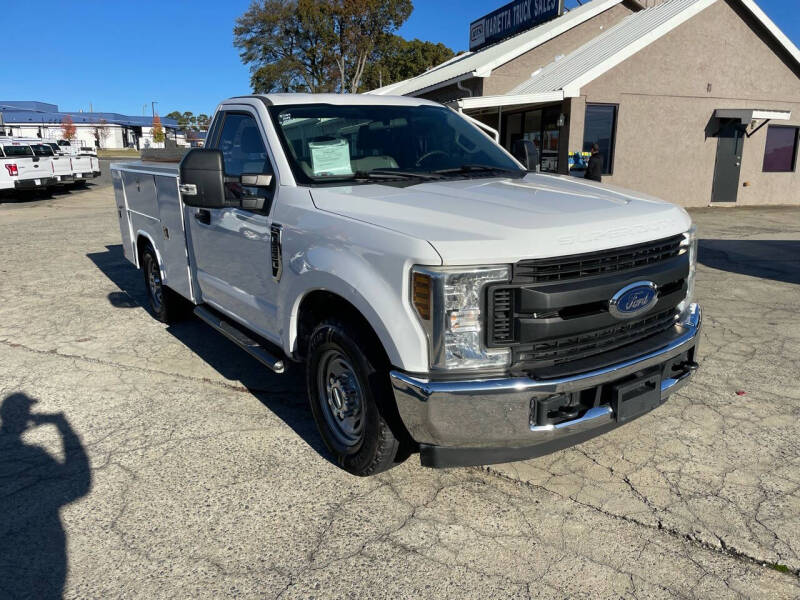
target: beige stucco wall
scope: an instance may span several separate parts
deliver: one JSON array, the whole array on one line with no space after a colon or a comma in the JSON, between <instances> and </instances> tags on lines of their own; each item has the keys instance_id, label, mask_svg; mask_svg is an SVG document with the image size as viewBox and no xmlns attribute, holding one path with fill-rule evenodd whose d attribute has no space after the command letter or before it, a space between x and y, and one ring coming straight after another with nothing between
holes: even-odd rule
<instances>
[{"instance_id":1,"label":"beige stucco wall","mask_svg":"<svg viewBox=\"0 0 800 600\"><path fill-rule=\"evenodd\" d=\"M776 53L777 46L744 12L727 0L721 0L583 88L581 100L573 99L573 108L582 102L606 102L619 104L614 174L603 178L606 182L646 192L687 206L704 206L710 202L716 153L717 138L705 136L715 108L759 108L792 110L792 121L776 123L800 125L800 70L785 56ZM790 173L763 173L762 168L767 130L766 126L744 141L738 204L786 203L800 204L800 170ZM575 110L570 125L570 151L578 150L582 137L582 123L577 124Z\"/></svg>"},{"instance_id":2,"label":"beige stucco wall","mask_svg":"<svg viewBox=\"0 0 800 600\"><path fill-rule=\"evenodd\" d=\"M552 62L558 56L568 54L604 32L627 16L633 11L624 4L618 4L610 9L571 29L513 60L493 70L492 74L484 80L484 95L494 95L505 94L530 77L532 73Z\"/></svg>"}]
</instances>

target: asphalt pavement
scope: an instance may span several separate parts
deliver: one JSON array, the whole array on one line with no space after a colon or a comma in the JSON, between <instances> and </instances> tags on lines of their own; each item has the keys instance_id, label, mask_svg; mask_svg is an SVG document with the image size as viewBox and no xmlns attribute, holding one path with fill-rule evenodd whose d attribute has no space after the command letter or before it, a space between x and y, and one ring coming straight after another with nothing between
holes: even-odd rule
<instances>
[{"instance_id":1,"label":"asphalt pavement","mask_svg":"<svg viewBox=\"0 0 800 600\"><path fill-rule=\"evenodd\" d=\"M111 187L97 184L50 199L0 203L0 509L0 598L135 598L800 598L800 294L800 208L692 210L701 235L697 295L705 310L700 369L692 383L655 411L600 438L540 459L485 468L434 470L421 468L416 457L378 478L356 479L336 467L322 445L307 406L301 368L276 376L196 319L165 327L147 314L141 274L123 258Z\"/></svg>"}]
</instances>

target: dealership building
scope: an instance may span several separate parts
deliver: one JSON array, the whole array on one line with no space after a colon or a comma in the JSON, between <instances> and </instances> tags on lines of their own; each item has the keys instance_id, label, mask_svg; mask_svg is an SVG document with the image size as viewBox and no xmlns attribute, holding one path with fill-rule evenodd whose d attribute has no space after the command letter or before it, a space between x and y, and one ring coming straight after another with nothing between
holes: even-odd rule
<instances>
[{"instance_id":1,"label":"dealership building","mask_svg":"<svg viewBox=\"0 0 800 600\"><path fill-rule=\"evenodd\" d=\"M65 117L69 117L75 126L75 140L83 146L113 149L132 148L139 149L164 147L164 142L156 142L153 138L153 116L132 116L106 112L61 112L55 104L36 101L8 101L0 100L0 129L8 135L20 137L36 137L46 139L60 139L64 137L62 126ZM166 138L175 140L179 143L185 139L175 120L162 117L161 122Z\"/></svg>"},{"instance_id":2,"label":"dealership building","mask_svg":"<svg viewBox=\"0 0 800 600\"><path fill-rule=\"evenodd\" d=\"M416 77L369 92L375 94L419 96L442 102L484 123L508 150L517 150L524 139L538 147L540 171L581 176L586 151L597 143L604 160L603 182L639 191L687 206L779 204L800 204L800 174L797 163L800 122L800 51L752 0L592 0L566 12L556 0L516 0L473 22L470 28L470 50Z\"/></svg>"}]
</instances>

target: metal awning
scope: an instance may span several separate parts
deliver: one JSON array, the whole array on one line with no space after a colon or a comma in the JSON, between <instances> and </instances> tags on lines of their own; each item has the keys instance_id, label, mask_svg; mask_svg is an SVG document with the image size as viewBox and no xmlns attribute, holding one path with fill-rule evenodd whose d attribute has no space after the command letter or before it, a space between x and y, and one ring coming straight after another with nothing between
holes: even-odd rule
<instances>
[{"instance_id":1,"label":"metal awning","mask_svg":"<svg viewBox=\"0 0 800 600\"><path fill-rule=\"evenodd\" d=\"M511 106L518 106L532 104L539 104L557 102L563 101L564 97L563 90L549 92L528 94L506 95L501 95L468 97L453 101L450 105L459 110L470 110L486 108L495 108Z\"/></svg>"},{"instance_id":2,"label":"metal awning","mask_svg":"<svg viewBox=\"0 0 800 600\"><path fill-rule=\"evenodd\" d=\"M748 124L755 120L791 120L791 111L787 110L759 109L716 109L713 115L717 118L726 119L738 119L743 124Z\"/></svg>"}]
</instances>

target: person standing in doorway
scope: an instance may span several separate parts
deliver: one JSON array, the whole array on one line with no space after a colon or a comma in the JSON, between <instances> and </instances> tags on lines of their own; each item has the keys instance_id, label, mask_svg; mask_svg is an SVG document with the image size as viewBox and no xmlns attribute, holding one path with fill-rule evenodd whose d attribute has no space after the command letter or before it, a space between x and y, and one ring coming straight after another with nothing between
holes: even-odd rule
<instances>
[{"instance_id":1,"label":"person standing in doorway","mask_svg":"<svg viewBox=\"0 0 800 600\"><path fill-rule=\"evenodd\" d=\"M600 182L602 181L603 162L603 157L600 153L599 147L596 143L591 146L591 154L584 177L588 179Z\"/></svg>"}]
</instances>

